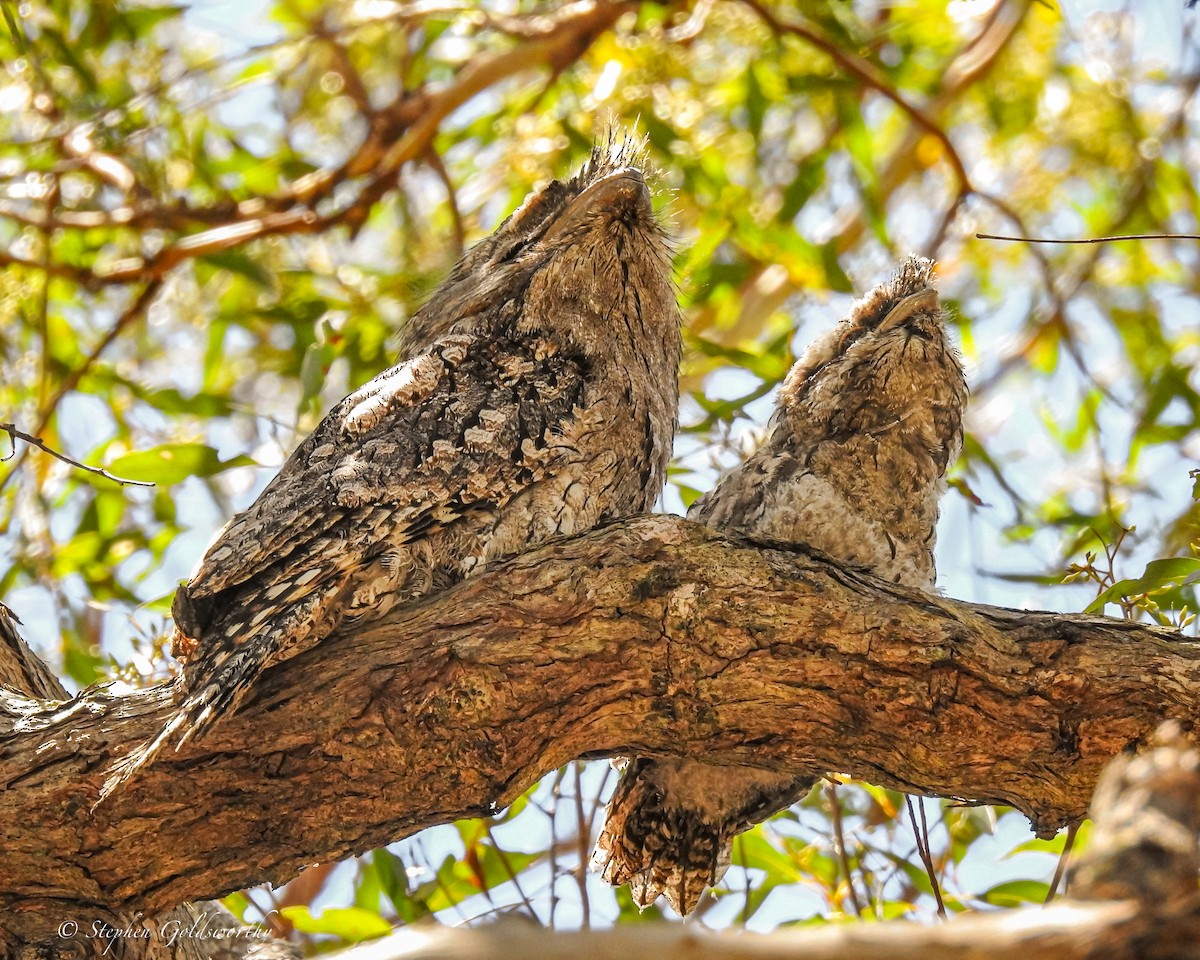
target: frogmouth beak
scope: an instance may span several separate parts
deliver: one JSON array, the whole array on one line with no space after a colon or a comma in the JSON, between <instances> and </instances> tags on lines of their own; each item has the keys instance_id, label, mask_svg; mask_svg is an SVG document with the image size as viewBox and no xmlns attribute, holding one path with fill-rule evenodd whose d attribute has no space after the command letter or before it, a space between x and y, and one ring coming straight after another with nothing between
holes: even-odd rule
<instances>
[{"instance_id":1,"label":"frogmouth beak","mask_svg":"<svg viewBox=\"0 0 1200 960\"><path fill-rule=\"evenodd\" d=\"M910 318L916 314L929 311L936 311L938 307L938 296L936 291L932 289L926 289L906 297L894 306L882 320L877 328L877 332L883 332L904 325Z\"/></svg>"},{"instance_id":2,"label":"frogmouth beak","mask_svg":"<svg viewBox=\"0 0 1200 960\"><path fill-rule=\"evenodd\" d=\"M650 193L642 173L634 167L625 167L610 173L590 184L571 201L544 233L543 242L553 239L561 234L566 233L585 220L607 211L613 214L648 218L652 216L652 209Z\"/></svg>"}]
</instances>

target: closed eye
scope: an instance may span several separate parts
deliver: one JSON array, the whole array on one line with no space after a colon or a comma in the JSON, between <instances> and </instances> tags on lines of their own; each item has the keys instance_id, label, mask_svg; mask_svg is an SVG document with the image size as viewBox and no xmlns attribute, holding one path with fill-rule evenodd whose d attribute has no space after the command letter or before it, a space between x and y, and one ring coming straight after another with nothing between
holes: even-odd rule
<instances>
[{"instance_id":1,"label":"closed eye","mask_svg":"<svg viewBox=\"0 0 1200 960\"><path fill-rule=\"evenodd\" d=\"M507 263L516 259L520 254L531 242L529 238L524 238L517 241L511 246L498 258L497 262Z\"/></svg>"}]
</instances>

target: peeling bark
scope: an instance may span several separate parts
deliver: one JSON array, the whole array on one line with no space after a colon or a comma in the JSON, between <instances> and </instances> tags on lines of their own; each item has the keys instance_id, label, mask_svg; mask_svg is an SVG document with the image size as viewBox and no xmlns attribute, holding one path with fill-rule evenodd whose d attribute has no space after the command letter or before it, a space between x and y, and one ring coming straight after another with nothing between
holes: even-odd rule
<instances>
[{"instance_id":1,"label":"peeling bark","mask_svg":"<svg viewBox=\"0 0 1200 960\"><path fill-rule=\"evenodd\" d=\"M575 757L623 754L689 756L772 769L835 770L899 790L1017 806L1043 835L1083 815L1103 764L1172 716L1188 722L1196 710L1200 648L1168 630L1097 617L1026 612L953 601L896 588L807 549L734 541L677 517L641 517L515 558L382 623L339 635L268 673L251 702L199 743L165 756L116 796L92 810L108 764L156 731L171 711L170 693L162 687L126 695L95 689L54 710L0 702L0 925L19 941L49 937L60 922L117 911L159 912L184 900L215 896L259 882L286 880L307 865L367 850L433 825L499 810L546 772Z\"/></svg>"}]
</instances>

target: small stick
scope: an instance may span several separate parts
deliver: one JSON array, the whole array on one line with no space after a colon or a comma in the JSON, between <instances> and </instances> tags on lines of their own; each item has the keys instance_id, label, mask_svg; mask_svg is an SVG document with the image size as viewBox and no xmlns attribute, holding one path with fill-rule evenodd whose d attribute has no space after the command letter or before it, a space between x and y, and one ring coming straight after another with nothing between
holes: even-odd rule
<instances>
[{"instance_id":1,"label":"small stick","mask_svg":"<svg viewBox=\"0 0 1200 960\"><path fill-rule=\"evenodd\" d=\"M1068 244L1091 244L1133 240L1165 239L1200 240L1200 235L1190 234L1146 234L1110 236L1095 238L1071 239L1058 239L997 235L982 233L975 233L977 239L1004 241L1011 242Z\"/></svg>"},{"instance_id":2,"label":"small stick","mask_svg":"<svg viewBox=\"0 0 1200 960\"><path fill-rule=\"evenodd\" d=\"M948 919L929 843L929 830L923 803L918 802L917 807L920 813L920 826L918 827L916 815L911 797L906 794L905 799L910 821L916 840L919 855L925 867L937 905L937 914L943 920Z\"/></svg>"},{"instance_id":3,"label":"small stick","mask_svg":"<svg viewBox=\"0 0 1200 960\"><path fill-rule=\"evenodd\" d=\"M154 487L154 483L118 477L101 468L84 464L51 448L39 438L26 433L18 429L11 423L0 423L0 430L8 434L13 447L9 455L0 459L7 460L11 458L15 452L15 441L19 439L72 466L103 477L120 485L132 485L146 487Z\"/></svg>"}]
</instances>

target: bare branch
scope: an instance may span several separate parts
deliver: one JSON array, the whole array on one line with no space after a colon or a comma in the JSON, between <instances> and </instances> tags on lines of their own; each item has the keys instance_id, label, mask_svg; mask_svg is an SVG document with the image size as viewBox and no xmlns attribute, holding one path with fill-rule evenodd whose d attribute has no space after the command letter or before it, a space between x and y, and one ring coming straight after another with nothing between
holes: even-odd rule
<instances>
[{"instance_id":1,"label":"bare branch","mask_svg":"<svg viewBox=\"0 0 1200 960\"><path fill-rule=\"evenodd\" d=\"M180 229L199 221L212 224L210 229L169 242L154 257L127 257L99 271L52 262L42 263L0 251L0 264L40 270L92 289L114 285L161 280L180 263L266 237L320 232L345 223L353 229L365 219L366 208L390 188L403 164L427 155L443 119L474 96L510 77L541 67L559 71L572 63L633 4L616 0L582 0L564 6L552 15L529 16L519 45L500 52L481 54L466 63L452 82L441 86L430 84L404 94L372 115L369 135L343 164L308 173L277 194L250 199L234 205L225 202L210 210L140 204L121 208L107 215L86 212L39 216L2 208L0 214L37 226L94 226L104 223L145 228L160 225ZM329 197L340 184L361 180L357 195L330 212L317 212L318 203ZM336 63L345 81L354 85L349 61ZM313 35L321 40L336 44L333 30ZM351 91L361 101L366 91ZM516 17L509 25L515 31Z\"/></svg>"},{"instance_id":2,"label":"bare branch","mask_svg":"<svg viewBox=\"0 0 1200 960\"><path fill-rule=\"evenodd\" d=\"M112 474L105 469L85 464L52 448L39 438L20 430L12 423L0 422L0 431L7 433L13 445L13 451L8 456L0 459L8 460L15 452L15 440L20 440L78 469L103 477L120 485L131 485L145 487L154 487L154 483L123 478Z\"/></svg>"},{"instance_id":3,"label":"bare branch","mask_svg":"<svg viewBox=\"0 0 1200 960\"><path fill-rule=\"evenodd\" d=\"M163 280L155 279L148 283L119 316L103 337L91 351L80 366L76 368L61 381L53 393L41 406L34 434L42 432L46 427L63 397L77 386L79 382L101 355L131 323L143 315L161 288ZM0 491L17 472L24 459L23 450L9 471L0 480Z\"/></svg>"},{"instance_id":4,"label":"bare branch","mask_svg":"<svg viewBox=\"0 0 1200 960\"><path fill-rule=\"evenodd\" d=\"M937 904L937 914L943 921L948 919L938 880L937 871L930 849L928 824L923 805L918 801L920 808L920 822L918 823L913 801L911 796L906 796L905 800L910 823L916 842L918 854L923 864Z\"/></svg>"},{"instance_id":5,"label":"bare branch","mask_svg":"<svg viewBox=\"0 0 1200 960\"><path fill-rule=\"evenodd\" d=\"M1200 240L1200 234L1173 234L1159 233L1128 235L1110 236L1091 238L1061 239L997 235L977 232L974 236L978 239L1012 242L1057 244L1094 244L1125 241L1161 239Z\"/></svg>"},{"instance_id":6,"label":"bare branch","mask_svg":"<svg viewBox=\"0 0 1200 960\"><path fill-rule=\"evenodd\" d=\"M972 193L974 189L962 158L946 132L926 110L908 101L888 80L883 74L870 63L846 51L842 45L814 24L794 19L785 21L759 0L740 0L760 17L774 32L794 35L817 47L845 72L859 80L863 85L883 95L913 120L915 124L939 142L957 180L959 193Z\"/></svg>"},{"instance_id":7,"label":"bare branch","mask_svg":"<svg viewBox=\"0 0 1200 960\"><path fill-rule=\"evenodd\" d=\"M87 289L95 289L102 285L103 281L89 270L51 261L32 260L21 257L4 250L0 250L0 267L17 267L45 273L72 281ZM44 220L36 224L40 227L44 226Z\"/></svg>"},{"instance_id":8,"label":"bare branch","mask_svg":"<svg viewBox=\"0 0 1200 960\"><path fill-rule=\"evenodd\" d=\"M462 256L466 243L466 231L459 204L456 187L440 155L432 145L424 157L443 185L446 191L448 204L450 209L453 232L453 250L456 259Z\"/></svg>"},{"instance_id":9,"label":"bare branch","mask_svg":"<svg viewBox=\"0 0 1200 960\"><path fill-rule=\"evenodd\" d=\"M855 888L854 875L848 858L840 799L838 795L836 781L828 781L827 794L830 802L834 849L846 881L847 889L847 896L856 917L863 918L863 912Z\"/></svg>"},{"instance_id":10,"label":"bare branch","mask_svg":"<svg viewBox=\"0 0 1200 960\"><path fill-rule=\"evenodd\" d=\"M1049 904L1055 899L1061 887L1075 842L1079 831L1079 822L1070 825L1067 829L1063 849L1058 859L1053 876L1048 888L1044 903Z\"/></svg>"}]
</instances>

